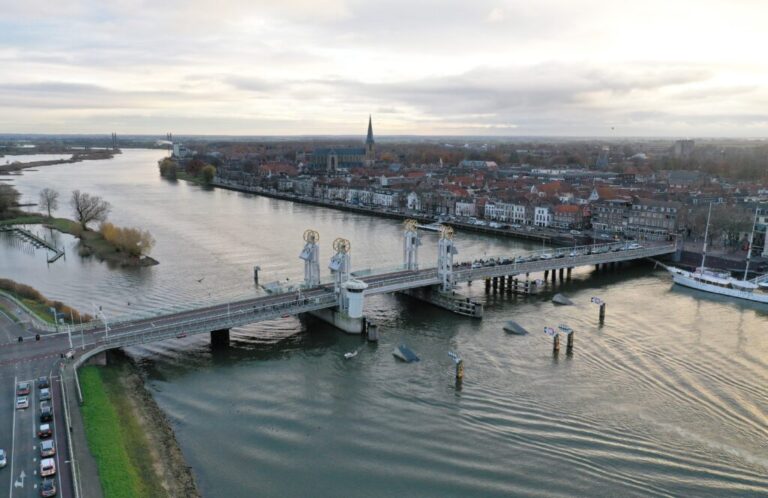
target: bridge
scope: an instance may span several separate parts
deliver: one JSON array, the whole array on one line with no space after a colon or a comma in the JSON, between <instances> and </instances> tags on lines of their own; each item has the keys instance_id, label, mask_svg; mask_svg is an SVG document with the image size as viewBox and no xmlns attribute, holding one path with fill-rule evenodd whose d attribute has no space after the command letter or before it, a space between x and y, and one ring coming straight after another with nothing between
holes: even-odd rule
<instances>
[{"instance_id":1,"label":"bridge","mask_svg":"<svg viewBox=\"0 0 768 498\"><path fill-rule=\"evenodd\" d=\"M666 255L677 251L675 242L635 243L616 242L566 248L546 249L480 261L457 263L453 260L458 253L451 228L444 225L440 230L436 267L419 268L418 251L421 243L416 221L407 221L405 225L403 244L403 266L382 273L372 270L351 271L351 246L346 239L336 239L333 243L334 253L328 266L331 271L331 280L322 281L320 274L319 233L308 229L304 235L305 245L299 257L304 261L305 277L302 284L287 287L277 283L263 285L266 295L225 303L209 304L169 313L140 317L124 317L110 321L99 311L97 320L71 329L76 335L74 349L81 347L94 353L114 348L126 347L202 333L211 333L212 342L228 341L230 329L248 324L306 313L310 313L349 333L366 333L368 323L363 315L364 300L368 296L385 293L399 292L413 296L456 313L477 318L482 317L482 305L460 295L456 289L459 283L483 281L486 287L529 294L542 287L542 280L530 278L532 274L552 275L553 282L559 270L562 281L564 272L576 267L605 265Z\"/></svg>"}]
</instances>

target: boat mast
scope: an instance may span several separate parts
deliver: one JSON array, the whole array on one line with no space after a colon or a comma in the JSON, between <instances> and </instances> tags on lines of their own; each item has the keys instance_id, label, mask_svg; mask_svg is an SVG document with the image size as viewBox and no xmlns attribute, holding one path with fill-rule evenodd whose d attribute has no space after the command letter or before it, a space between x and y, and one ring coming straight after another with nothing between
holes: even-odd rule
<instances>
[{"instance_id":1,"label":"boat mast","mask_svg":"<svg viewBox=\"0 0 768 498\"><path fill-rule=\"evenodd\" d=\"M712 203L710 202L704 238L702 258L702 261L700 269L700 273L704 274L705 266L705 261L706 257L707 247L708 232L711 214L712 207Z\"/></svg>"},{"instance_id":2,"label":"boat mast","mask_svg":"<svg viewBox=\"0 0 768 498\"><path fill-rule=\"evenodd\" d=\"M754 234L757 218L758 209L756 206L752 229L749 240L748 250L746 258L746 265L744 274L743 281L746 281L748 277L748 271L749 269L751 256L753 239L754 239Z\"/></svg>"}]
</instances>

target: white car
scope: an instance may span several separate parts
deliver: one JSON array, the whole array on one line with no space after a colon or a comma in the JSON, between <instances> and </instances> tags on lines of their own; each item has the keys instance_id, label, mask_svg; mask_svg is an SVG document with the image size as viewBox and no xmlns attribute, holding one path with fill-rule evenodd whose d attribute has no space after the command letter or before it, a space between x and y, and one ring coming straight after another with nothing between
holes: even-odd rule
<instances>
[{"instance_id":1,"label":"white car","mask_svg":"<svg viewBox=\"0 0 768 498\"><path fill-rule=\"evenodd\" d=\"M7 457L5 451L6 450L0 449L0 468L5 467L7 464Z\"/></svg>"},{"instance_id":2,"label":"white car","mask_svg":"<svg viewBox=\"0 0 768 498\"><path fill-rule=\"evenodd\" d=\"M50 390L49 388L43 388L40 390L39 399L42 400L49 400L51 399L51 395Z\"/></svg>"},{"instance_id":3,"label":"white car","mask_svg":"<svg viewBox=\"0 0 768 498\"><path fill-rule=\"evenodd\" d=\"M56 474L56 470L55 461L53 458L45 458L40 461L40 476L45 477L51 476Z\"/></svg>"},{"instance_id":4,"label":"white car","mask_svg":"<svg viewBox=\"0 0 768 498\"><path fill-rule=\"evenodd\" d=\"M540 259L544 260L548 260L553 258L553 255L549 253L544 253L540 255Z\"/></svg>"},{"instance_id":5,"label":"white car","mask_svg":"<svg viewBox=\"0 0 768 498\"><path fill-rule=\"evenodd\" d=\"M16 409L24 409L28 408L29 404L29 400L28 396L18 396L16 400Z\"/></svg>"},{"instance_id":6,"label":"white car","mask_svg":"<svg viewBox=\"0 0 768 498\"><path fill-rule=\"evenodd\" d=\"M643 246L637 243L632 243L627 246L627 249L632 250L641 249L642 247Z\"/></svg>"}]
</instances>

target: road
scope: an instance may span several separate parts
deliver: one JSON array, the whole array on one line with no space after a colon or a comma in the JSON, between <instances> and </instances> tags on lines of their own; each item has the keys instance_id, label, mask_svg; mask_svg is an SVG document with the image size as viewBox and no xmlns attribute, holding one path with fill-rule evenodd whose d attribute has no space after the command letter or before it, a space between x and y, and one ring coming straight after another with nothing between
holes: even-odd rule
<instances>
[{"instance_id":1,"label":"road","mask_svg":"<svg viewBox=\"0 0 768 498\"><path fill-rule=\"evenodd\" d=\"M56 449L56 485L61 497L72 497L71 476L66 459L67 448L60 382L57 374L62 344L59 338L42 341L34 341L33 334L25 331L6 315L0 313L0 337L4 344L0 345L0 418L0 446L7 451L8 465L0 471L0 495L12 498L40 497L39 487L42 480L39 474L40 451L37 433L39 426L39 391L35 380L41 376L48 376L51 381L52 401L54 420L50 423L53 429ZM15 410L16 384L23 381L29 381L32 387L29 397L29 408ZM24 343L13 342L20 334L27 337ZM36 347L25 349L25 345L36 344Z\"/></svg>"}]
</instances>

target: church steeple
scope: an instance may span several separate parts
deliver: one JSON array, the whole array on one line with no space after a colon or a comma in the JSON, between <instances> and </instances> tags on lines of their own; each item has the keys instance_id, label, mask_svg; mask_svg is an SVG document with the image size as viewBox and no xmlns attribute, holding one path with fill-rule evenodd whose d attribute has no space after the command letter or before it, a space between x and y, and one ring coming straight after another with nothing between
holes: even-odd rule
<instances>
[{"instance_id":1,"label":"church steeple","mask_svg":"<svg viewBox=\"0 0 768 498\"><path fill-rule=\"evenodd\" d=\"M367 136L365 143L365 162L364 162L366 166L373 166L375 163L375 144L373 136L372 125L372 119L369 114L369 120Z\"/></svg>"},{"instance_id":2,"label":"church steeple","mask_svg":"<svg viewBox=\"0 0 768 498\"><path fill-rule=\"evenodd\" d=\"M372 128L372 119L370 114L369 116L369 120L367 136L366 141L366 145L373 145L374 143L373 133Z\"/></svg>"}]
</instances>

